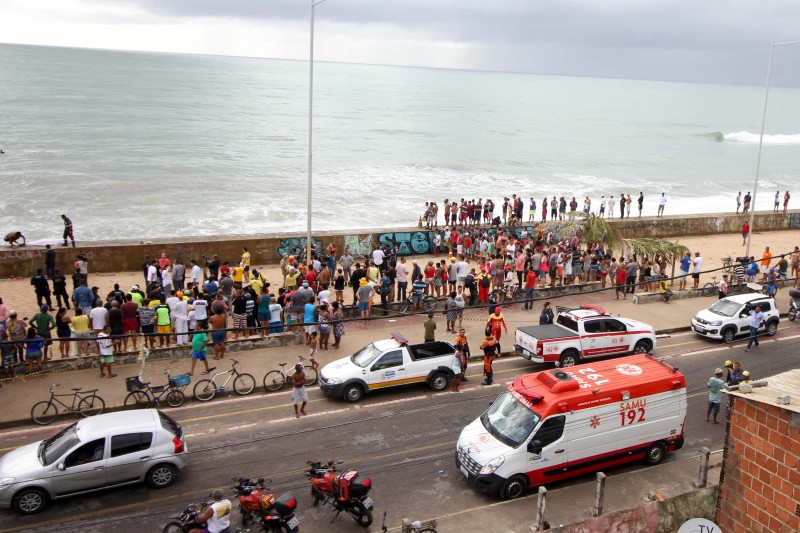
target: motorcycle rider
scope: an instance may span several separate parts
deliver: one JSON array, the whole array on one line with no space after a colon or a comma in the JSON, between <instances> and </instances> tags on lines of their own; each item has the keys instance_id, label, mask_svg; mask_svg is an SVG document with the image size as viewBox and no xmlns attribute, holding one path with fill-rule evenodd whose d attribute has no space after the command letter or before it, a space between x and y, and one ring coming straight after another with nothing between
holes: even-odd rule
<instances>
[{"instance_id":1,"label":"motorcycle rider","mask_svg":"<svg viewBox=\"0 0 800 533\"><path fill-rule=\"evenodd\" d=\"M212 492L213 503L206 508L197 518L198 524L205 524L205 528L198 528L192 529L189 533L230 533L230 524L231 502L224 498L223 490L218 488Z\"/></svg>"}]
</instances>

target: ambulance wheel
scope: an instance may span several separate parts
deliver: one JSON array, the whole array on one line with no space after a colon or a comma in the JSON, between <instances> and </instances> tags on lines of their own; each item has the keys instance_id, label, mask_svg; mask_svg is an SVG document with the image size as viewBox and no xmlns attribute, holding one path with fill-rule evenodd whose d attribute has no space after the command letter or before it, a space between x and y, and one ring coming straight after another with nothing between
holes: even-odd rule
<instances>
[{"instance_id":1,"label":"ambulance wheel","mask_svg":"<svg viewBox=\"0 0 800 533\"><path fill-rule=\"evenodd\" d=\"M665 446L661 443L654 443L647 451L644 460L646 464L651 466L659 464L663 459L665 455Z\"/></svg>"},{"instance_id":2,"label":"ambulance wheel","mask_svg":"<svg viewBox=\"0 0 800 533\"><path fill-rule=\"evenodd\" d=\"M577 351L573 350L567 350L560 356L559 362L561 367L566 367L573 366L579 363L579 355Z\"/></svg>"},{"instance_id":3,"label":"ambulance wheel","mask_svg":"<svg viewBox=\"0 0 800 533\"><path fill-rule=\"evenodd\" d=\"M527 478L522 475L516 475L505 481L500 490L500 496L502 499L509 500L518 498L524 495L528 489L529 484Z\"/></svg>"}]
</instances>

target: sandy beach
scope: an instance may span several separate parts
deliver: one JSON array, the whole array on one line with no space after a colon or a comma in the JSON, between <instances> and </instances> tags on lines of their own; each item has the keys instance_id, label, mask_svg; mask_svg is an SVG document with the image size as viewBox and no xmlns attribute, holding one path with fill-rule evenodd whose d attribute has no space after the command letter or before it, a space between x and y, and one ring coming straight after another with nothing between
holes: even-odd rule
<instances>
[{"instance_id":1,"label":"sandy beach","mask_svg":"<svg viewBox=\"0 0 800 533\"><path fill-rule=\"evenodd\" d=\"M735 257L745 254L741 236L737 234L722 234L710 236L687 237L676 240L689 248L692 252L699 251L704 259L704 271L722 267L722 257ZM0 279L0 295L6 305L19 313L21 317L29 317L37 312L36 297L29 278ZM751 254L759 260L765 246L769 246L774 256L792 251L794 247L800 245L800 233L794 230L757 233L752 234ZM98 286L103 297L111 291L115 283L119 283L121 290L128 292L135 283L143 287L144 277L141 272L125 272L93 274L89 262L89 286ZM282 285L280 270L277 264L270 265L254 265L275 288ZM409 261L416 260L421 263L433 258L432 255L409 256ZM701 284L711 280L711 275L720 276L719 272L701 276ZM352 291L345 291L345 302L350 303L352 296ZM232 262L239 258L220 258ZM72 283L69 279L67 290L71 290ZM171 256L169 248L165 248L166 255Z\"/></svg>"}]
</instances>

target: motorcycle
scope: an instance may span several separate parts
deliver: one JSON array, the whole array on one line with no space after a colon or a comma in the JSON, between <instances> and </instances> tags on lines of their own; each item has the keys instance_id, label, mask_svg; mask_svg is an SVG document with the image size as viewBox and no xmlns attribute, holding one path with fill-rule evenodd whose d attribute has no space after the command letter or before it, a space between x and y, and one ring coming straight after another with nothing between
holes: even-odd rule
<instances>
[{"instance_id":1,"label":"motorcycle","mask_svg":"<svg viewBox=\"0 0 800 533\"><path fill-rule=\"evenodd\" d=\"M268 492L264 478L253 480L245 478L233 479L238 484L232 487L235 491L240 505L241 520L243 528L259 522L266 532L287 533L299 533L299 522L295 516L295 512L297 505L296 499L287 492L276 499L274 495Z\"/></svg>"},{"instance_id":2,"label":"motorcycle","mask_svg":"<svg viewBox=\"0 0 800 533\"><path fill-rule=\"evenodd\" d=\"M314 507L321 502L332 506L337 512L331 522L335 520L342 511L348 513L359 525L370 526L373 522L373 502L367 495L371 487L371 479L359 475L358 471L349 469L338 475L335 464L341 464L341 461L316 462L308 461L309 470L304 474L311 481L311 493Z\"/></svg>"},{"instance_id":3,"label":"motorcycle","mask_svg":"<svg viewBox=\"0 0 800 533\"><path fill-rule=\"evenodd\" d=\"M207 507L213 503L213 500L208 500L203 502L190 504L185 508L179 516L173 516L173 521L167 523L163 529L163 533L187 533L194 529L201 529L205 528L205 524L201 524L197 522L198 517L205 511ZM244 529L238 528L234 530L230 529L233 533L249 533L249 529Z\"/></svg>"},{"instance_id":4,"label":"motorcycle","mask_svg":"<svg viewBox=\"0 0 800 533\"><path fill-rule=\"evenodd\" d=\"M789 290L790 300L790 304L789 309L787 314L790 321L794 321L800 313L800 291L793 289Z\"/></svg>"}]
</instances>

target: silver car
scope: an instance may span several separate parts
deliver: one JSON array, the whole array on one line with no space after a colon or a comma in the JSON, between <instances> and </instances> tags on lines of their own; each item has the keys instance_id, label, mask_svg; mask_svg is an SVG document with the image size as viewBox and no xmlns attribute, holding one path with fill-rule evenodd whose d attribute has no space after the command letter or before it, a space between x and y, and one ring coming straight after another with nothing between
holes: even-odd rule
<instances>
[{"instance_id":1,"label":"silver car","mask_svg":"<svg viewBox=\"0 0 800 533\"><path fill-rule=\"evenodd\" d=\"M167 487L173 483L177 471L188 463L188 453L181 426L167 415L155 409L147 409L105 414L81 420L48 439L21 447L0 458L0 507L11 508L23 514L32 514L43 510L51 500L144 481L154 488Z\"/></svg>"}]
</instances>

